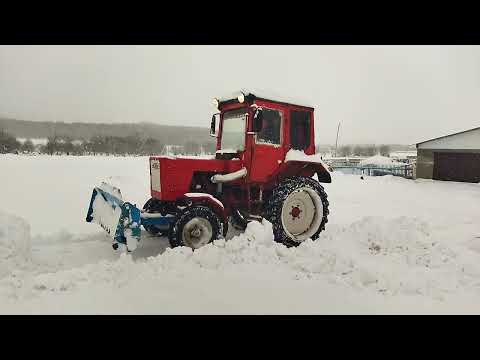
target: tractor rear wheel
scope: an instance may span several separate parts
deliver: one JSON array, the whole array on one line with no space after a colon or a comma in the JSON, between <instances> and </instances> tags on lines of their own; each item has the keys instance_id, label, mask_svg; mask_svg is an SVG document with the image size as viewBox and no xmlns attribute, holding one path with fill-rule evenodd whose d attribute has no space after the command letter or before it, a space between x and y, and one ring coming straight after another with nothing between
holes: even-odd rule
<instances>
[{"instance_id":1,"label":"tractor rear wheel","mask_svg":"<svg viewBox=\"0 0 480 360\"><path fill-rule=\"evenodd\" d=\"M329 205L326 192L317 180L307 177L293 177L285 180L274 189L271 196L267 202L265 209L265 217L272 223L275 240L289 247L298 245L309 238L313 240L317 239L321 231L325 230L325 225L328 221Z\"/></svg>"},{"instance_id":2,"label":"tractor rear wheel","mask_svg":"<svg viewBox=\"0 0 480 360\"><path fill-rule=\"evenodd\" d=\"M173 247L182 246L186 246L193 249L197 249L211 242L219 237L221 230L221 222L218 216L210 209L204 206L193 206L185 209L178 217L172 227L169 235L170 245Z\"/></svg>"}]
</instances>

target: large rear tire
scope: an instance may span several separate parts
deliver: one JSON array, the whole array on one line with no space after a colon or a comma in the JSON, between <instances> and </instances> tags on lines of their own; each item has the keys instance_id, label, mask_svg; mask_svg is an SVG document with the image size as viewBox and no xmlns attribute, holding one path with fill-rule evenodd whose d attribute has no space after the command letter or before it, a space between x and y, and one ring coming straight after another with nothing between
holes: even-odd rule
<instances>
[{"instance_id":1,"label":"large rear tire","mask_svg":"<svg viewBox=\"0 0 480 360\"><path fill-rule=\"evenodd\" d=\"M307 177L293 177L285 180L274 189L271 196L267 202L265 208L265 218L272 223L275 241L282 243L289 247L298 245L309 238L315 241L319 236L320 232L324 230L325 226L328 221L329 205L326 192L317 180Z\"/></svg>"},{"instance_id":2,"label":"large rear tire","mask_svg":"<svg viewBox=\"0 0 480 360\"><path fill-rule=\"evenodd\" d=\"M193 206L185 209L178 217L171 229L169 237L171 247L186 246L193 249L197 249L211 242L219 237L221 230L221 222L218 216L210 209L204 206Z\"/></svg>"}]
</instances>

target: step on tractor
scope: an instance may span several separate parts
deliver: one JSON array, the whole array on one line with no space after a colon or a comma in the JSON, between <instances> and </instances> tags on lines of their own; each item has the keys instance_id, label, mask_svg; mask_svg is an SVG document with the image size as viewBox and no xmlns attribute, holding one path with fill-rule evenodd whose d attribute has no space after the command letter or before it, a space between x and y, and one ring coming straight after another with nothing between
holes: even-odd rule
<instances>
[{"instance_id":1,"label":"step on tractor","mask_svg":"<svg viewBox=\"0 0 480 360\"><path fill-rule=\"evenodd\" d=\"M140 239L142 225L149 234L157 236L168 236L171 247L186 246L197 249L227 234L228 226L243 230L250 221L261 221L265 218L272 223L275 241L291 246L296 246L308 239L316 240L328 221L329 205L326 193L321 183L331 183L331 177L328 167L315 152L314 109L310 107L258 97L251 93L240 93L235 97L214 100L218 112L212 115L210 135L216 138L216 153L209 158L190 156L150 156L149 161L151 197L141 209L133 204L123 200L120 190L106 183L94 188L87 214L86 221L98 223L111 235L114 249L135 250Z\"/></svg>"}]
</instances>

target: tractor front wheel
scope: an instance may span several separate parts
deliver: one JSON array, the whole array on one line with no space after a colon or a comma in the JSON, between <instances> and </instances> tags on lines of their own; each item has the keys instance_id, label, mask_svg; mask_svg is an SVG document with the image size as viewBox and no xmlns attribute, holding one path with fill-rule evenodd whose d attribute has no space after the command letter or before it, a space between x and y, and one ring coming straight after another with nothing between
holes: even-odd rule
<instances>
[{"instance_id":1,"label":"tractor front wheel","mask_svg":"<svg viewBox=\"0 0 480 360\"><path fill-rule=\"evenodd\" d=\"M285 180L275 188L265 207L265 217L272 223L275 240L288 246L297 246L304 241L308 239L316 240L328 221L329 205L326 193L318 181L308 177L293 177Z\"/></svg>"},{"instance_id":2,"label":"tractor front wheel","mask_svg":"<svg viewBox=\"0 0 480 360\"><path fill-rule=\"evenodd\" d=\"M186 246L193 249L197 249L211 242L219 237L221 230L221 223L219 217L211 210L207 207L203 206L191 206L193 207L186 208L178 217L173 225L169 235L170 245L173 247L182 246Z\"/></svg>"},{"instance_id":3,"label":"tractor front wheel","mask_svg":"<svg viewBox=\"0 0 480 360\"><path fill-rule=\"evenodd\" d=\"M161 213L161 209L162 203L160 200L154 198L150 198L145 204L143 207L143 210L148 213ZM166 230L154 225L143 225L143 226L148 233L154 236L163 236L167 234L169 230Z\"/></svg>"}]
</instances>

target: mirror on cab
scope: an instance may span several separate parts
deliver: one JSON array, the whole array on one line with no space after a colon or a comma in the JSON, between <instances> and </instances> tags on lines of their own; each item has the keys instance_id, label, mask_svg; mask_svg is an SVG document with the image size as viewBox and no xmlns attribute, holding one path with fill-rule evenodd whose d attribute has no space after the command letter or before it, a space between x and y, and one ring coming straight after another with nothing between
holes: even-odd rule
<instances>
[{"instance_id":1,"label":"mirror on cab","mask_svg":"<svg viewBox=\"0 0 480 360\"><path fill-rule=\"evenodd\" d=\"M263 111L261 108L257 108L253 118L252 131L255 132L259 132L262 130L263 124Z\"/></svg>"},{"instance_id":2,"label":"mirror on cab","mask_svg":"<svg viewBox=\"0 0 480 360\"><path fill-rule=\"evenodd\" d=\"M212 115L211 123L210 136L215 137L216 137L216 122L217 116L219 116L218 112L217 114Z\"/></svg>"}]
</instances>

